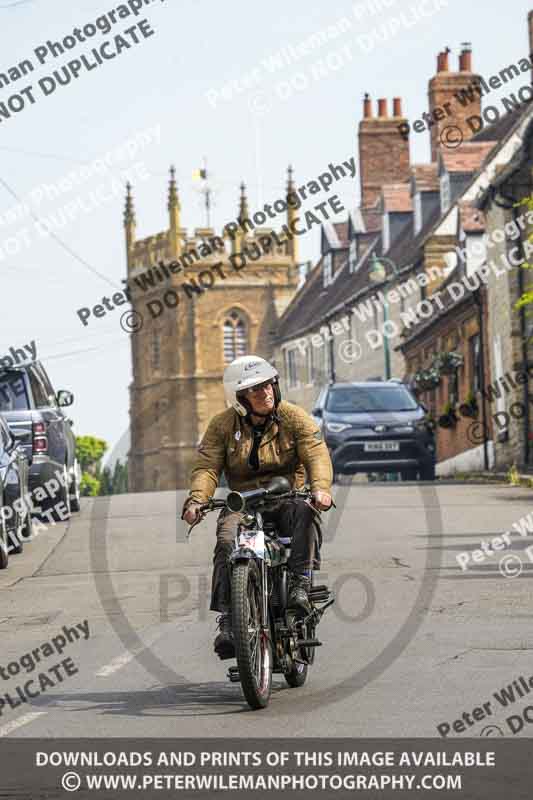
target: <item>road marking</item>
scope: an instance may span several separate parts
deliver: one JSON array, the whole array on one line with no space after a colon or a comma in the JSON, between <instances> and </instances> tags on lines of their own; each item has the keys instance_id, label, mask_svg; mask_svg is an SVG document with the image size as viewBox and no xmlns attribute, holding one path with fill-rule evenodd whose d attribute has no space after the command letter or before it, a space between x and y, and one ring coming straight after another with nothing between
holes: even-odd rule
<instances>
[{"instance_id":1,"label":"road marking","mask_svg":"<svg viewBox=\"0 0 533 800\"><path fill-rule=\"evenodd\" d=\"M95 674L96 677L108 677L116 672L136 658L137 654L154 644L154 643L165 635L165 631L149 638L141 646L136 648L131 651L125 652L114 659L108 664L100 668Z\"/></svg>"},{"instance_id":2,"label":"road marking","mask_svg":"<svg viewBox=\"0 0 533 800\"><path fill-rule=\"evenodd\" d=\"M46 715L47 712L31 712L24 715L0 728L0 738L8 735L15 730L33 721L39 717Z\"/></svg>"}]
</instances>

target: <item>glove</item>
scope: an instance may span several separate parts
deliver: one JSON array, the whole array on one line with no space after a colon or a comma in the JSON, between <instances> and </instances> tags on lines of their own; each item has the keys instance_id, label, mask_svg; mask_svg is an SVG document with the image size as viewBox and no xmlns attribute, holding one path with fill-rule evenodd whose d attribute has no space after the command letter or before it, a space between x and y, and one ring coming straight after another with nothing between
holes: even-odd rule
<instances>
[{"instance_id":1,"label":"glove","mask_svg":"<svg viewBox=\"0 0 533 800\"><path fill-rule=\"evenodd\" d=\"M312 501L314 506L320 511L324 511L330 508L332 501L332 497L327 492L321 491L316 491L312 493Z\"/></svg>"},{"instance_id":2,"label":"glove","mask_svg":"<svg viewBox=\"0 0 533 800\"><path fill-rule=\"evenodd\" d=\"M197 521L200 514L200 503L192 502L187 505L182 514L182 518L190 525L194 525Z\"/></svg>"}]
</instances>

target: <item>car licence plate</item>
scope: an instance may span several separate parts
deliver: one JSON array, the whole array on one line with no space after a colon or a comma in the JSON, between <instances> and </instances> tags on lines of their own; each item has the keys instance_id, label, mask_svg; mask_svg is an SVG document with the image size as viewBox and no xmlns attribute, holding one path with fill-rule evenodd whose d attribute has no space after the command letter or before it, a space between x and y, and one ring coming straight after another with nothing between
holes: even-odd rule
<instances>
[{"instance_id":1,"label":"car licence plate","mask_svg":"<svg viewBox=\"0 0 533 800\"><path fill-rule=\"evenodd\" d=\"M379 442L368 442L364 444L364 452L384 452L399 451L400 447L399 442L385 441Z\"/></svg>"}]
</instances>

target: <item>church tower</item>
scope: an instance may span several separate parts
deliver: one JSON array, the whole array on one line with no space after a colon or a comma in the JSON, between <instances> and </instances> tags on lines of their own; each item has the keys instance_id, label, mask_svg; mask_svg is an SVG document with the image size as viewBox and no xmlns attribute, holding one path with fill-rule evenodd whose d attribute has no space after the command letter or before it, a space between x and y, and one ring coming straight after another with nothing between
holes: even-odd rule
<instances>
[{"instance_id":1,"label":"church tower","mask_svg":"<svg viewBox=\"0 0 533 800\"><path fill-rule=\"evenodd\" d=\"M133 378L130 388L130 415L131 445L129 457L130 491L170 490L188 487L191 466L200 440L212 416L225 408L222 381L225 366L240 354L253 353L272 359L271 337L279 318L296 292L298 273L296 241L265 227L258 227L255 219L266 218L262 212L250 215L245 185L241 184L239 202L235 218L218 236L212 227L196 228L191 236L180 224L181 207L175 171L172 166L168 188L168 228L154 235L137 240L132 188L128 184L124 217L127 263L127 285L130 292L135 331L131 332ZM289 207L278 215L277 231L295 219L295 211ZM293 190L291 169L286 192Z\"/></svg>"}]
</instances>

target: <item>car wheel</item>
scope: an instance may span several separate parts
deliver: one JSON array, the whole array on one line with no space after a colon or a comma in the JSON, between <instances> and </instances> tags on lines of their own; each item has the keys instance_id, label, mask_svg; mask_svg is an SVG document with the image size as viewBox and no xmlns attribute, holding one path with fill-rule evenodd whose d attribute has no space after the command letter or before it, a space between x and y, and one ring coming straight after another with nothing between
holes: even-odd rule
<instances>
[{"instance_id":1,"label":"car wheel","mask_svg":"<svg viewBox=\"0 0 533 800\"><path fill-rule=\"evenodd\" d=\"M6 526L5 521L2 517L0 520L0 570L7 568L9 559L8 548L8 540Z\"/></svg>"},{"instance_id":2,"label":"car wheel","mask_svg":"<svg viewBox=\"0 0 533 800\"><path fill-rule=\"evenodd\" d=\"M62 476L59 495L49 500L48 507L51 512L51 518L55 521L65 521L69 519L71 514L71 505L69 489L68 474L66 465L63 466ZM58 505L62 504L67 510L66 514L61 515L58 510Z\"/></svg>"},{"instance_id":3,"label":"car wheel","mask_svg":"<svg viewBox=\"0 0 533 800\"><path fill-rule=\"evenodd\" d=\"M436 481L436 468L434 463L420 467L420 480L425 481Z\"/></svg>"},{"instance_id":4,"label":"car wheel","mask_svg":"<svg viewBox=\"0 0 533 800\"><path fill-rule=\"evenodd\" d=\"M22 531L23 527L21 526L19 530L14 530L10 537L9 554L18 555L23 552L23 546Z\"/></svg>"},{"instance_id":5,"label":"car wheel","mask_svg":"<svg viewBox=\"0 0 533 800\"><path fill-rule=\"evenodd\" d=\"M79 467L77 459L74 464L74 478L72 483L69 489L70 493L70 508L72 512L80 512L80 497L79 474Z\"/></svg>"}]
</instances>

